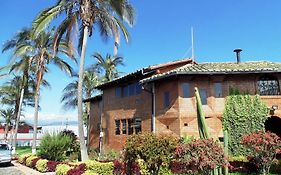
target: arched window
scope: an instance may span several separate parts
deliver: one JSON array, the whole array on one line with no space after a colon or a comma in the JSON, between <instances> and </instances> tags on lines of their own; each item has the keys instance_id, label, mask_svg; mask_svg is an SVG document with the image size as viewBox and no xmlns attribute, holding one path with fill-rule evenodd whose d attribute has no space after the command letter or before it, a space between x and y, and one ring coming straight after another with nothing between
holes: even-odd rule
<instances>
[{"instance_id":1,"label":"arched window","mask_svg":"<svg viewBox=\"0 0 281 175\"><path fill-rule=\"evenodd\" d=\"M278 81L275 77L271 76L262 76L258 81L257 83L258 89L259 94L262 95L278 95L280 94L280 90Z\"/></svg>"}]
</instances>

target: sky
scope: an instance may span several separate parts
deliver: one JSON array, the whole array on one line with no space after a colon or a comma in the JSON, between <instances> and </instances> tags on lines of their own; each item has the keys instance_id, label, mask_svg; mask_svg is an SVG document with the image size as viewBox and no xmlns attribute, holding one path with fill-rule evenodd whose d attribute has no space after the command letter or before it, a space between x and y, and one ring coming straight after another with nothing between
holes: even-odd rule
<instances>
[{"instance_id":1,"label":"sky","mask_svg":"<svg viewBox=\"0 0 281 175\"><path fill-rule=\"evenodd\" d=\"M125 58L125 66L118 69L122 72L128 73L143 67L180 59L191 56L190 48L191 46L191 27L193 27L194 33L194 40L195 58L198 63L207 62L230 62L235 61L235 55L232 51L236 48L242 48L241 61L253 61L264 60L280 62L281 54L281 1L275 0L227 0L215 0L211 1L201 0L130 0L136 10L136 22L133 28L129 28L131 39L128 44L122 39L119 54ZM56 0L12 0L8 1L0 1L0 16L1 20L0 35L1 50L4 42L11 38L18 31L22 28L30 26L32 21L40 11L54 4ZM60 100L63 88L72 80L67 75L56 68L51 66L51 72L46 75L46 79L51 83L51 89L43 89L41 95L40 104L42 108L40 112L39 121L44 121L77 120L77 111L64 111L61 107ZM106 43L100 38L98 32L94 32L93 36L88 41L86 57L86 65L95 64L94 60L91 56L94 52L99 52L103 55L113 53L113 41L109 39ZM0 66L6 65L10 57L11 53L0 54ZM24 112L26 120L31 120L33 116L33 108L26 108ZM73 68L77 70L76 66Z\"/></svg>"}]
</instances>

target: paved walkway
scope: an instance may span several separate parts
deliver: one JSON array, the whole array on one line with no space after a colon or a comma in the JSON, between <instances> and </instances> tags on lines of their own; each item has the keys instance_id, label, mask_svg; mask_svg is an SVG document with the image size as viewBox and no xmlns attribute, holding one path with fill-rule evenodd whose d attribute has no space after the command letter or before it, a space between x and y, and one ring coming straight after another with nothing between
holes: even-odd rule
<instances>
[{"instance_id":1,"label":"paved walkway","mask_svg":"<svg viewBox=\"0 0 281 175\"><path fill-rule=\"evenodd\" d=\"M7 166L1 165L0 168L0 174L3 175L23 175L25 174L16 167L11 164L12 165Z\"/></svg>"}]
</instances>

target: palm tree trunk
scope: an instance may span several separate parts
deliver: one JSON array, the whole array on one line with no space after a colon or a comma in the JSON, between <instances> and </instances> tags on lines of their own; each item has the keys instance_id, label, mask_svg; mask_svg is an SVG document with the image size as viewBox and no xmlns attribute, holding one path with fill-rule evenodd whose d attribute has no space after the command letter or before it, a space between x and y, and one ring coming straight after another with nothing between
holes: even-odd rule
<instances>
[{"instance_id":1,"label":"palm tree trunk","mask_svg":"<svg viewBox=\"0 0 281 175\"><path fill-rule=\"evenodd\" d=\"M85 26L84 29L83 41L81 54L80 61L79 71L78 88L78 133L80 142L80 146L81 156L82 161L85 161L89 159L85 142L84 134L83 121L83 106L82 101L83 96L82 91L83 81L84 71L85 55L87 42L88 36L88 26Z\"/></svg>"},{"instance_id":2,"label":"palm tree trunk","mask_svg":"<svg viewBox=\"0 0 281 175\"><path fill-rule=\"evenodd\" d=\"M89 124L90 126L90 102L87 102L87 107L86 105L87 111L87 123L86 121L87 127L87 151L89 152L90 151L90 147L89 143L90 139L89 136L90 138L90 132L89 128L90 130ZM92 97L90 96L91 97L86 97L88 98Z\"/></svg>"},{"instance_id":3,"label":"palm tree trunk","mask_svg":"<svg viewBox=\"0 0 281 175\"><path fill-rule=\"evenodd\" d=\"M4 140L7 141L8 134L9 126L9 125L6 121L5 129L4 134L5 132L4 136Z\"/></svg>"},{"instance_id":4,"label":"palm tree trunk","mask_svg":"<svg viewBox=\"0 0 281 175\"><path fill-rule=\"evenodd\" d=\"M39 89L37 89L35 95L35 107L34 118L33 133L32 151L32 154L36 154L36 146L37 134L38 118L39 101L40 92Z\"/></svg>"},{"instance_id":5,"label":"palm tree trunk","mask_svg":"<svg viewBox=\"0 0 281 175\"><path fill-rule=\"evenodd\" d=\"M16 120L14 135L13 139L12 148L13 146L12 152L13 156L16 152L16 144L18 129L18 127L20 119L22 105L24 94L24 88L22 88L20 97L20 101L19 103L17 115Z\"/></svg>"}]
</instances>

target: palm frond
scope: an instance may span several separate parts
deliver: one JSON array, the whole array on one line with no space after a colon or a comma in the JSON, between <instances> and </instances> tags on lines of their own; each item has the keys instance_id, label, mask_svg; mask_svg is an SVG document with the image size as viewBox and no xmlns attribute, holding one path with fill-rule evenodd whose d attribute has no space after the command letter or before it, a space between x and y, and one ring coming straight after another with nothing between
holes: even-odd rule
<instances>
[{"instance_id":1,"label":"palm frond","mask_svg":"<svg viewBox=\"0 0 281 175\"><path fill-rule=\"evenodd\" d=\"M46 29L46 28L55 17L61 13L64 9L65 1L61 1L60 3L52 7L46 9L41 12L34 21L33 20L32 26L34 33L35 37L37 37L42 31Z\"/></svg>"}]
</instances>

